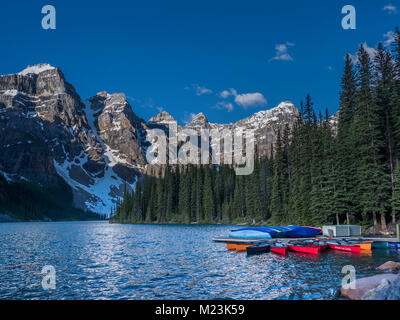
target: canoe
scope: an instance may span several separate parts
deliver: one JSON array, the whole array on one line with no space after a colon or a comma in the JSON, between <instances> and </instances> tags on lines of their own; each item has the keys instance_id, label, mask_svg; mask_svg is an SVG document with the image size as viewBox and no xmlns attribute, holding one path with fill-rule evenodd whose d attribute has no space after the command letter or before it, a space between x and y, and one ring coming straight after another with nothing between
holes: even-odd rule
<instances>
[{"instance_id":1,"label":"canoe","mask_svg":"<svg viewBox=\"0 0 400 320\"><path fill-rule=\"evenodd\" d=\"M271 235L267 232L256 230L249 230L245 229L243 230L232 230L229 234L229 238L252 239L272 239Z\"/></svg>"},{"instance_id":2,"label":"canoe","mask_svg":"<svg viewBox=\"0 0 400 320\"><path fill-rule=\"evenodd\" d=\"M238 246L248 246L257 245L262 243L264 242L258 241L248 241L239 243L234 242L230 242L226 243L227 247L227 250L237 250ZM239 251L244 251L245 251L245 247L244 250L243 249L243 247L239 247Z\"/></svg>"},{"instance_id":3,"label":"canoe","mask_svg":"<svg viewBox=\"0 0 400 320\"><path fill-rule=\"evenodd\" d=\"M373 241L372 244L372 249L385 249L389 248L389 243L386 241Z\"/></svg>"},{"instance_id":4,"label":"canoe","mask_svg":"<svg viewBox=\"0 0 400 320\"><path fill-rule=\"evenodd\" d=\"M255 244L236 244L235 250L238 252L242 252L246 251L247 248L254 245Z\"/></svg>"},{"instance_id":5,"label":"canoe","mask_svg":"<svg viewBox=\"0 0 400 320\"><path fill-rule=\"evenodd\" d=\"M292 251L305 253L312 254L318 254L320 250L319 246L309 245L295 245L291 244L293 245L288 245L288 249Z\"/></svg>"},{"instance_id":6,"label":"canoe","mask_svg":"<svg viewBox=\"0 0 400 320\"><path fill-rule=\"evenodd\" d=\"M360 246L337 243L329 242L327 244L329 249L336 250L345 251L350 252L359 253L361 252L361 248Z\"/></svg>"},{"instance_id":7,"label":"canoe","mask_svg":"<svg viewBox=\"0 0 400 320\"><path fill-rule=\"evenodd\" d=\"M358 243L350 242L351 244L359 246L361 250L367 251L371 251L372 247L372 243L368 242L362 242Z\"/></svg>"},{"instance_id":8,"label":"canoe","mask_svg":"<svg viewBox=\"0 0 400 320\"><path fill-rule=\"evenodd\" d=\"M302 238L313 237L322 233L322 229L320 228L309 227L303 226L304 227L298 226L286 226L288 227L284 227L289 230L285 232L285 237L292 238Z\"/></svg>"},{"instance_id":9,"label":"canoe","mask_svg":"<svg viewBox=\"0 0 400 320\"><path fill-rule=\"evenodd\" d=\"M246 250L247 254L257 254L270 252L270 245L268 244L258 244L260 245L255 245L247 247Z\"/></svg>"},{"instance_id":10,"label":"canoe","mask_svg":"<svg viewBox=\"0 0 400 320\"><path fill-rule=\"evenodd\" d=\"M286 255L288 250L287 246L275 245L271 245L270 247L270 251L274 253L276 253L282 255Z\"/></svg>"},{"instance_id":11,"label":"canoe","mask_svg":"<svg viewBox=\"0 0 400 320\"><path fill-rule=\"evenodd\" d=\"M293 226L287 226L283 227L277 226L272 226L270 227L247 227L230 231L229 237L233 238L254 239L262 239L281 238L285 237L290 238L302 238L313 237L317 235L322 233L322 229L318 228L311 227Z\"/></svg>"},{"instance_id":12,"label":"canoe","mask_svg":"<svg viewBox=\"0 0 400 320\"><path fill-rule=\"evenodd\" d=\"M397 250L400 250L400 242L390 242L388 243L389 247L389 248Z\"/></svg>"},{"instance_id":13,"label":"canoe","mask_svg":"<svg viewBox=\"0 0 400 320\"><path fill-rule=\"evenodd\" d=\"M321 241L317 239L315 240L307 240L300 242L306 244L309 246L318 247L320 252L324 251L328 249L328 247L325 241Z\"/></svg>"}]
</instances>

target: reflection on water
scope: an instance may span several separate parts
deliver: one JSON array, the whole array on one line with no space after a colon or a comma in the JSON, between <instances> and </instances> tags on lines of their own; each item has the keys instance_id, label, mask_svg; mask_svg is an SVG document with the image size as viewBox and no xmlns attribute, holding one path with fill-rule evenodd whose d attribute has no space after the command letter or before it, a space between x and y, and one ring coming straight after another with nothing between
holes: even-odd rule
<instances>
[{"instance_id":1,"label":"reflection on water","mask_svg":"<svg viewBox=\"0 0 400 320\"><path fill-rule=\"evenodd\" d=\"M358 277L376 274L375 268L384 262L398 258L398 254L387 249L358 254L336 251L327 251L318 256L290 252L286 257L273 254L251 256L226 250L226 244L211 242L213 237L226 235L231 228L226 226L175 226L121 225L104 222L62 222L58 223L18 223L0 224L0 299L330 299L341 282L343 265L355 265ZM44 265L53 265L56 270L56 290L44 291L41 286L42 277L41 270Z\"/></svg>"}]
</instances>

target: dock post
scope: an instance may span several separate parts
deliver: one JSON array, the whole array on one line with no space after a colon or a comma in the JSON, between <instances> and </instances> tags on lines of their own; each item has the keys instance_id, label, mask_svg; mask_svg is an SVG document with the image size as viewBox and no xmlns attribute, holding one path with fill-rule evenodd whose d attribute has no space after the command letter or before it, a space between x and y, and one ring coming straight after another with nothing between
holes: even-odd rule
<instances>
[{"instance_id":1,"label":"dock post","mask_svg":"<svg viewBox=\"0 0 400 320\"><path fill-rule=\"evenodd\" d=\"M400 224L397 224L396 227L397 241L400 242Z\"/></svg>"}]
</instances>

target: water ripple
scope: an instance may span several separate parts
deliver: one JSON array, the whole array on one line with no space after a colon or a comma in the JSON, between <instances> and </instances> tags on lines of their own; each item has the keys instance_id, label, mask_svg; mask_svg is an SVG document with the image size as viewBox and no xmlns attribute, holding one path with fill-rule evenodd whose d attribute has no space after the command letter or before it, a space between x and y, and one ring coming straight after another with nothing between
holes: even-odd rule
<instances>
[{"instance_id":1,"label":"water ripple","mask_svg":"<svg viewBox=\"0 0 400 320\"><path fill-rule=\"evenodd\" d=\"M226 235L231 226L174 226L120 225L103 222L61 222L57 223L16 223L0 224L0 299L186 299L331 299L342 278L341 270L344 265L355 265L358 277L375 274L375 267L388 260L395 259L393 251L377 251L370 254L353 255L345 252L328 252L316 257L294 253L286 257L271 254L248 256L244 253L228 252L224 244L213 243L210 238ZM45 291L41 285L42 277L41 270L44 265L53 265L56 270L56 290Z\"/></svg>"}]
</instances>

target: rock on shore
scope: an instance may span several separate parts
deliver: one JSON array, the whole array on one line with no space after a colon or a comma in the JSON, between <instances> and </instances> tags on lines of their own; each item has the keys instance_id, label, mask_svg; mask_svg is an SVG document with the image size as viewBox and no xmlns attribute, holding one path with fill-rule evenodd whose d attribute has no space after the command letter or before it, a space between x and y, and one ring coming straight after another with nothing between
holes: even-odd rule
<instances>
[{"instance_id":1,"label":"rock on shore","mask_svg":"<svg viewBox=\"0 0 400 320\"><path fill-rule=\"evenodd\" d=\"M353 300L400 300L400 275L396 274L387 274L382 274L364 278L357 279L355 283L355 289L347 289L343 287L341 289L341 294L346 298Z\"/></svg>"},{"instance_id":2,"label":"rock on shore","mask_svg":"<svg viewBox=\"0 0 400 320\"><path fill-rule=\"evenodd\" d=\"M389 270L400 270L400 263L392 261L389 261L385 263L377 268L377 270L382 270L380 271Z\"/></svg>"}]
</instances>

